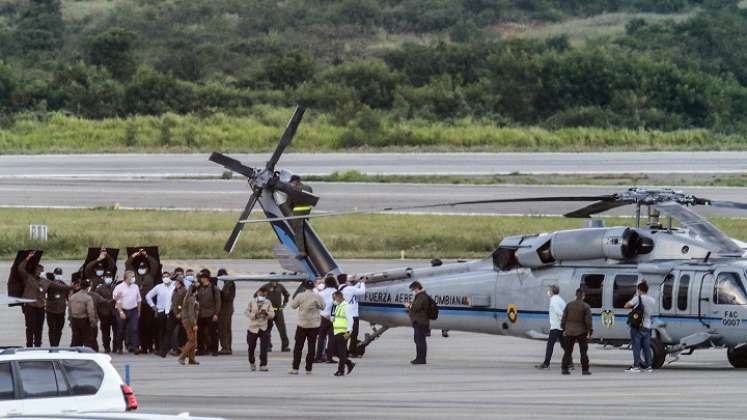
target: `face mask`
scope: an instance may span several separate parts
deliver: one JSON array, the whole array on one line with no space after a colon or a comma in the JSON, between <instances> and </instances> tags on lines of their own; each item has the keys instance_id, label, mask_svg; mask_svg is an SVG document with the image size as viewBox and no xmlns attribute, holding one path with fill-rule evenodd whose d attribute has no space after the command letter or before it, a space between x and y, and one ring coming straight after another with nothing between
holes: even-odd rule
<instances>
[{"instance_id":1,"label":"face mask","mask_svg":"<svg viewBox=\"0 0 747 420\"><path fill-rule=\"evenodd\" d=\"M257 298L258 302L265 302L267 298L264 296L258 296Z\"/></svg>"},{"instance_id":2,"label":"face mask","mask_svg":"<svg viewBox=\"0 0 747 420\"><path fill-rule=\"evenodd\" d=\"M55 275L55 280L62 281L63 281L63 276L61 275Z\"/></svg>"},{"instance_id":3,"label":"face mask","mask_svg":"<svg viewBox=\"0 0 747 420\"><path fill-rule=\"evenodd\" d=\"M190 283L194 281L194 277L190 275L186 276L184 278L185 281Z\"/></svg>"},{"instance_id":4,"label":"face mask","mask_svg":"<svg viewBox=\"0 0 747 420\"><path fill-rule=\"evenodd\" d=\"M320 290L320 291L325 289L325 285L322 283L316 286L317 289Z\"/></svg>"},{"instance_id":5,"label":"face mask","mask_svg":"<svg viewBox=\"0 0 747 420\"><path fill-rule=\"evenodd\" d=\"M113 279L112 277L105 277L104 280L105 284L109 285L110 284L112 283Z\"/></svg>"},{"instance_id":6,"label":"face mask","mask_svg":"<svg viewBox=\"0 0 747 420\"><path fill-rule=\"evenodd\" d=\"M146 274L147 270L145 269L138 269L138 274L142 275L141 276Z\"/></svg>"},{"instance_id":7,"label":"face mask","mask_svg":"<svg viewBox=\"0 0 747 420\"><path fill-rule=\"evenodd\" d=\"M103 276L104 272L103 270L98 270L95 272L96 276L100 276L99 277Z\"/></svg>"},{"instance_id":8,"label":"face mask","mask_svg":"<svg viewBox=\"0 0 747 420\"><path fill-rule=\"evenodd\" d=\"M164 278L163 279L163 283L168 286L172 281L171 278L167 277L166 277Z\"/></svg>"},{"instance_id":9,"label":"face mask","mask_svg":"<svg viewBox=\"0 0 747 420\"><path fill-rule=\"evenodd\" d=\"M547 291L547 295L550 297L554 296L553 295L551 291Z\"/></svg>"}]
</instances>

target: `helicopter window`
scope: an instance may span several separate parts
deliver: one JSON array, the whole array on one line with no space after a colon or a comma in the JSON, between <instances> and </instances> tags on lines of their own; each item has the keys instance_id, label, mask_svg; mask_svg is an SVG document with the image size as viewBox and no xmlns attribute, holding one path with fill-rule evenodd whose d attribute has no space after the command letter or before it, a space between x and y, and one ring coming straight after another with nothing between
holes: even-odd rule
<instances>
[{"instance_id":1,"label":"helicopter window","mask_svg":"<svg viewBox=\"0 0 747 420\"><path fill-rule=\"evenodd\" d=\"M587 274L582 277L582 282L585 295L585 302L592 308L602 308L602 288L605 276L602 274Z\"/></svg>"},{"instance_id":2,"label":"helicopter window","mask_svg":"<svg viewBox=\"0 0 747 420\"><path fill-rule=\"evenodd\" d=\"M662 297L661 304L663 310L671 310L673 301L672 300L674 278L672 275L668 275L665 279L662 285Z\"/></svg>"},{"instance_id":3,"label":"helicopter window","mask_svg":"<svg viewBox=\"0 0 747 420\"><path fill-rule=\"evenodd\" d=\"M689 288L690 280L690 275L682 275L679 281L679 285L677 297L677 306L678 310L683 311L687 309L688 305Z\"/></svg>"},{"instance_id":4,"label":"helicopter window","mask_svg":"<svg viewBox=\"0 0 747 420\"><path fill-rule=\"evenodd\" d=\"M738 274L737 273L719 273L716 283L716 288L714 291L714 300L717 304L736 305L747 305L747 292L746 292Z\"/></svg>"},{"instance_id":5,"label":"helicopter window","mask_svg":"<svg viewBox=\"0 0 747 420\"><path fill-rule=\"evenodd\" d=\"M638 282L638 275L619 275L615 277L613 289L613 308L624 308L624 305L631 299L632 299L636 292L636 286Z\"/></svg>"}]
</instances>

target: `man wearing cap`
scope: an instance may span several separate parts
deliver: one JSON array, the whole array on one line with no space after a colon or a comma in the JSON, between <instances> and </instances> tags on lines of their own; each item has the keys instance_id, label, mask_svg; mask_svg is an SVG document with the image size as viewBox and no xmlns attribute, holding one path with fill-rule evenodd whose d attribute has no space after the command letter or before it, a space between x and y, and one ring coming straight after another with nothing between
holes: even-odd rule
<instances>
[{"instance_id":1,"label":"man wearing cap","mask_svg":"<svg viewBox=\"0 0 747 420\"><path fill-rule=\"evenodd\" d=\"M41 264L37 264L32 275L27 268L36 251L31 251L17 266L17 274L22 281L24 286L22 298L34 300L34 302L23 304L23 310L26 326L26 347L41 347L43 327L45 315L45 308L47 290L50 288L64 292L68 288L51 282L43 276L44 268Z\"/></svg>"},{"instance_id":2,"label":"man wearing cap","mask_svg":"<svg viewBox=\"0 0 747 420\"><path fill-rule=\"evenodd\" d=\"M271 336L273 325L277 328L279 334L281 339L281 350L284 352L290 352L289 341L284 320L283 310L289 302L290 295L286 288L277 281L272 281L262 286L262 287L268 290L268 299L272 302L274 313L274 318L270 321L268 335L270 339L269 349L272 350Z\"/></svg>"},{"instance_id":3,"label":"man wearing cap","mask_svg":"<svg viewBox=\"0 0 747 420\"><path fill-rule=\"evenodd\" d=\"M203 269L198 275L197 303L199 308L197 324L198 328L197 335L197 355L204 355L210 352L214 357L218 355L218 321L222 303L220 291L211 281L209 270Z\"/></svg>"},{"instance_id":4,"label":"man wearing cap","mask_svg":"<svg viewBox=\"0 0 747 420\"><path fill-rule=\"evenodd\" d=\"M112 336L116 334L116 323L115 318L116 314L115 307L115 303L113 297L114 283L114 274L112 270L108 268L104 272L102 282L95 287L94 292L101 298L98 302L96 307L99 320L99 324L104 352L111 353L112 347Z\"/></svg>"},{"instance_id":5,"label":"man wearing cap","mask_svg":"<svg viewBox=\"0 0 747 420\"><path fill-rule=\"evenodd\" d=\"M91 283L91 287L95 290L99 284L103 282L103 278L106 271L111 271L114 269L115 265L113 258L108 253L107 249L102 247L98 258L89 262L84 268L84 275Z\"/></svg>"},{"instance_id":6,"label":"man wearing cap","mask_svg":"<svg viewBox=\"0 0 747 420\"><path fill-rule=\"evenodd\" d=\"M64 287L64 290L53 288L47 288L46 305L45 307L47 320L49 342L51 347L58 347L60 342L65 322L65 315L67 307L68 292L69 288L64 282L62 269L58 267L54 269L54 274L48 274L47 278L50 282L59 286Z\"/></svg>"},{"instance_id":7,"label":"man wearing cap","mask_svg":"<svg viewBox=\"0 0 747 420\"><path fill-rule=\"evenodd\" d=\"M80 282L80 289L70 297L69 304L69 316L72 333L71 347L87 346L90 347L91 341L90 332L95 329L97 325L97 316L94 301L88 291L90 284L89 279L82 279Z\"/></svg>"},{"instance_id":8,"label":"man wearing cap","mask_svg":"<svg viewBox=\"0 0 747 420\"><path fill-rule=\"evenodd\" d=\"M323 298L314 292L314 283L311 279L304 282L304 291L298 294L291 303L291 308L298 309L298 319L295 337L294 353L292 367L288 373L297 375L300 365L305 340L307 343L307 351L305 368L306 374L311 374L313 364L315 359L316 351L316 341L321 321L321 316L320 311L326 307Z\"/></svg>"}]
</instances>

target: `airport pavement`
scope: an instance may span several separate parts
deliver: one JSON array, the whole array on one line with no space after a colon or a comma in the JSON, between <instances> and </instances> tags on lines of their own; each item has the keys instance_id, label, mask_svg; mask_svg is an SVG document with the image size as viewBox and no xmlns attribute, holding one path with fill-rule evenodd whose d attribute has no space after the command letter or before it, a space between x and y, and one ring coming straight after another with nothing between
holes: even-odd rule
<instances>
[{"instance_id":1,"label":"airport pavement","mask_svg":"<svg viewBox=\"0 0 747 420\"><path fill-rule=\"evenodd\" d=\"M43 207L74 208L109 207L117 204L123 208L190 209L238 211L244 207L249 195L247 182L239 180L150 179L146 180L32 179L0 179L0 207ZM449 201L460 201L525 197L586 195L604 195L624 190L624 187L606 186L485 185L409 184L341 183L313 182L314 192L322 198L314 211L338 211L424 205ZM418 209L417 212L461 214L490 214L559 215L585 205L584 203L521 203ZM717 200L747 201L747 188L715 187L682 187L685 192ZM699 207L697 211L705 215L745 217L747 213L736 210ZM632 205L608 212L609 215L633 215Z\"/></svg>"},{"instance_id":2,"label":"airport pavement","mask_svg":"<svg viewBox=\"0 0 747 420\"><path fill-rule=\"evenodd\" d=\"M353 169L368 174L452 174L465 175L522 173L526 174L661 173L730 173L747 172L747 152L614 152L592 153L360 153L285 153L277 166L302 174L317 175ZM45 178L74 176L106 179L140 177L193 176L220 175L224 169L208 161L208 154L82 154L78 155L12 155L0 156L0 178L30 177ZM270 158L270 153L230 154L252 167L262 166Z\"/></svg>"},{"instance_id":3,"label":"airport pavement","mask_svg":"<svg viewBox=\"0 0 747 420\"><path fill-rule=\"evenodd\" d=\"M582 377L577 370L570 378L561 376L556 362L548 372L533 369L544 353L544 343L514 338L453 332L445 339L435 330L429 341L429 366L412 366L408 363L414 352L410 330L405 328L391 330L369 348L350 376L339 378L333 377L334 368L329 365L316 365L312 376L291 376L286 373L291 360L288 353L271 352L269 373L250 372L246 357L244 309L256 286L239 285L233 324L234 356L200 357L201 366L180 367L173 358L162 359L154 356L113 356L113 363L122 373L128 364L132 373L132 382L143 412L172 413L187 411L197 415L217 415L232 419L456 419L646 419L743 419L747 410L747 400L743 397L746 372L732 369L726 360L724 350L700 351L652 374L629 375L622 371L630 364L631 352L591 345L592 377ZM4 322L0 330L0 345L13 345L23 340L23 318L19 308L0 308ZM277 265L271 261L180 261L166 263L168 268L174 264L216 267L225 266L233 271L250 272L270 270ZM366 270L370 267L403 266L403 261L343 261L350 271ZM48 262L47 266L75 267L75 262ZM289 310L287 323L292 334L296 316ZM5 276L10 265L0 262L0 276ZM421 261L406 261L407 265L425 264ZM368 331L368 324L362 323L362 331ZM69 339L66 331L63 343Z\"/></svg>"}]
</instances>

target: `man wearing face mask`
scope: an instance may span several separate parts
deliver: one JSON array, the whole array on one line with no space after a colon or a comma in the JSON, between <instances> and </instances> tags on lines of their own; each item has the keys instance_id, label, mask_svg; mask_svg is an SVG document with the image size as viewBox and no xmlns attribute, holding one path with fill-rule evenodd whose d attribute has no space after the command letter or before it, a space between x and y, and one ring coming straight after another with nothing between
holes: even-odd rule
<instances>
[{"instance_id":1,"label":"man wearing face mask","mask_svg":"<svg viewBox=\"0 0 747 420\"><path fill-rule=\"evenodd\" d=\"M113 297L116 303L115 306L117 313L116 319L117 323L117 332L115 340L114 350L122 355L122 343L126 333L128 337L129 352L137 353L140 344L138 331L141 299L139 288L135 283L135 273L131 271L126 271L124 281L116 286L113 292Z\"/></svg>"},{"instance_id":2,"label":"man wearing face mask","mask_svg":"<svg viewBox=\"0 0 747 420\"><path fill-rule=\"evenodd\" d=\"M112 347L111 343L112 339L112 332L116 337L116 325L115 318L117 314L115 310L115 303L113 298L114 280L114 275L112 271L107 269L103 275L103 281L95 288L94 292L101 298L97 304L97 311L102 338L102 343L104 352L111 353Z\"/></svg>"},{"instance_id":3,"label":"man wearing face mask","mask_svg":"<svg viewBox=\"0 0 747 420\"><path fill-rule=\"evenodd\" d=\"M164 272L162 275L162 283L157 285L146 294L146 301L156 314L159 349L159 355L164 359L171 347L171 338L173 330L169 330L168 316L171 309L172 298L174 287L170 273Z\"/></svg>"},{"instance_id":4,"label":"man wearing face mask","mask_svg":"<svg viewBox=\"0 0 747 420\"><path fill-rule=\"evenodd\" d=\"M103 283L103 278L106 270L111 270L115 265L114 261L108 253L107 249L102 247L98 258L89 262L84 269L84 275L91 283L91 287L95 290L99 284Z\"/></svg>"},{"instance_id":5,"label":"man wearing face mask","mask_svg":"<svg viewBox=\"0 0 747 420\"><path fill-rule=\"evenodd\" d=\"M256 370L255 355L256 346L258 339L260 342L260 371L267 372L269 344L269 321L273 318L275 314L272 303L267 299L268 290L262 287L258 291L255 299L250 300L249 304L245 312L245 314L249 320L247 331L248 354L251 372Z\"/></svg>"},{"instance_id":6,"label":"man wearing face mask","mask_svg":"<svg viewBox=\"0 0 747 420\"><path fill-rule=\"evenodd\" d=\"M64 291L59 289L47 288L46 312L49 341L51 347L58 347L60 342L65 321L65 315L67 308L68 292L69 288L64 282L62 273L62 269L58 267L54 269L54 274L49 273L46 278L56 285L64 287Z\"/></svg>"},{"instance_id":7,"label":"man wearing face mask","mask_svg":"<svg viewBox=\"0 0 747 420\"><path fill-rule=\"evenodd\" d=\"M97 318L95 306L93 299L88 291L90 284L89 279L83 279L80 283L80 288L76 293L71 296L69 306L69 316L72 333L71 347L75 347L84 346L91 347L91 343L95 342L95 338L92 342L90 335L95 330L97 323Z\"/></svg>"},{"instance_id":8,"label":"man wearing face mask","mask_svg":"<svg viewBox=\"0 0 747 420\"><path fill-rule=\"evenodd\" d=\"M287 334L283 311L287 305L290 297L289 293L285 287L277 281L272 281L262 286L268 291L268 298L272 303L275 314L269 325L269 338L270 340L269 347L271 351L272 349L271 335L273 326L277 329L281 339L281 351L286 352L290 352L289 341Z\"/></svg>"},{"instance_id":9,"label":"man wearing face mask","mask_svg":"<svg viewBox=\"0 0 747 420\"><path fill-rule=\"evenodd\" d=\"M234 311L234 301L236 294L236 287L234 281L223 281L223 286L221 290L221 296L222 300L219 318L219 336L221 347L219 354L224 355L232 355L232 318ZM218 276L225 276L229 273L224 269L218 269Z\"/></svg>"},{"instance_id":10,"label":"man wearing face mask","mask_svg":"<svg viewBox=\"0 0 747 420\"><path fill-rule=\"evenodd\" d=\"M354 323L350 339L349 350L350 357L361 357L358 353L359 316L359 299L364 296L366 291L365 282L365 277L359 281L354 277L349 277L343 273L338 276L338 281L340 285L339 289L343 294L346 301L349 305L348 311L353 315Z\"/></svg>"},{"instance_id":11,"label":"man wearing face mask","mask_svg":"<svg viewBox=\"0 0 747 420\"><path fill-rule=\"evenodd\" d=\"M160 267L157 260L143 249L140 249L129 257L125 264L127 270L136 269L136 283L140 289L141 301L145 299L145 297L161 279L160 274ZM140 353L147 353L154 350L157 346L156 342L157 332L155 314L149 305L142 306L139 320L140 348Z\"/></svg>"},{"instance_id":12,"label":"man wearing face mask","mask_svg":"<svg viewBox=\"0 0 747 420\"><path fill-rule=\"evenodd\" d=\"M180 349L186 342L186 332L183 327L181 317L182 305L189 290L184 284L183 276L178 276L174 281L174 287L168 319L168 328L172 333L171 342L172 350L172 354L177 355L180 353ZM182 335L185 336L183 340L179 337Z\"/></svg>"},{"instance_id":13,"label":"man wearing face mask","mask_svg":"<svg viewBox=\"0 0 747 420\"><path fill-rule=\"evenodd\" d=\"M31 251L17 266L17 274L22 281L24 286L22 297L28 299L34 300L34 302L23 304L23 309L26 325L26 343L27 347L41 347L43 327L45 315L45 308L47 290L51 288L65 292L68 288L51 282L43 276L44 268L41 264L37 264L34 270L34 274L29 273L27 269L29 262L35 254L35 251Z\"/></svg>"},{"instance_id":14,"label":"man wearing face mask","mask_svg":"<svg viewBox=\"0 0 747 420\"><path fill-rule=\"evenodd\" d=\"M561 348L564 348L563 330L561 328L561 322L566 303L559 295L559 286L555 285L551 285L548 289L548 296L550 297L549 306L549 319L550 327L548 339L546 347L546 352L544 362L539 365L535 366L538 369L549 369L555 343L560 340Z\"/></svg>"},{"instance_id":15,"label":"man wearing face mask","mask_svg":"<svg viewBox=\"0 0 747 420\"><path fill-rule=\"evenodd\" d=\"M222 303L219 289L213 285L210 279L210 272L207 270L202 270L198 276L199 286L197 292L197 299L199 307L198 320L198 338L197 336L198 348L197 355L204 355L210 352L214 357L218 355L218 321Z\"/></svg>"},{"instance_id":16,"label":"man wearing face mask","mask_svg":"<svg viewBox=\"0 0 747 420\"><path fill-rule=\"evenodd\" d=\"M194 281L195 281L195 277L194 270L188 268L184 273L183 281L186 289L191 289Z\"/></svg>"}]
</instances>

